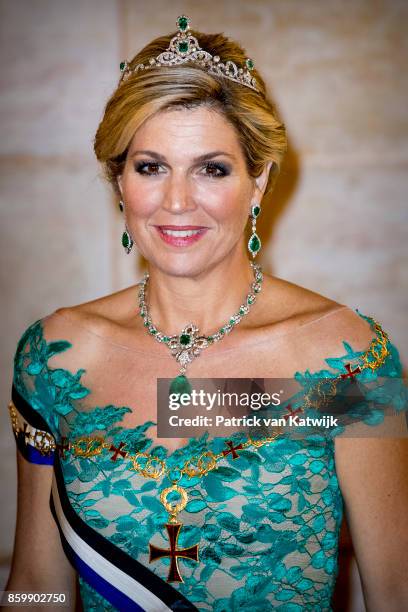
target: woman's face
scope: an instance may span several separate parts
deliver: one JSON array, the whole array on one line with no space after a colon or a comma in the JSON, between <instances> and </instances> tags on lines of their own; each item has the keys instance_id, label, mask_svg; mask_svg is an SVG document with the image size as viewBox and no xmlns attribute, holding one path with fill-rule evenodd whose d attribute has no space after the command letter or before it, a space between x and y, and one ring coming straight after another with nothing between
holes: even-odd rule
<instances>
[{"instance_id":1,"label":"woman's face","mask_svg":"<svg viewBox=\"0 0 408 612\"><path fill-rule=\"evenodd\" d=\"M195 276L216 264L236 251L244 252L243 233L253 203L259 203L266 185L270 163L261 176L254 180L247 173L244 156L233 126L218 113L201 106L195 109L171 110L159 113L148 120L136 133L131 143L123 173L118 181L125 207L126 224L137 248L150 263L166 273L181 276Z\"/></svg>"}]
</instances>

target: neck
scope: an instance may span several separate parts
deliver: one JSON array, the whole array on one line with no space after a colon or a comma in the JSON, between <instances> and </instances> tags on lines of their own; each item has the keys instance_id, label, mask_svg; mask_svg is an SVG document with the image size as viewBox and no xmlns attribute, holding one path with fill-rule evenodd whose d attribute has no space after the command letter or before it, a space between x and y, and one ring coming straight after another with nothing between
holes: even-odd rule
<instances>
[{"instance_id":1,"label":"neck","mask_svg":"<svg viewBox=\"0 0 408 612\"><path fill-rule=\"evenodd\" d=\"M178 276L170 275L155 267L149 268L149 279L147 284L146 299L150 316L155 326L166 335L178 335L187 324L194 323L199 329L199 335L209 335L218 330L239 308L244 301L254 279L253 269L245 255L241 258L226 259L194 277L190 276Z\"/></svg>"}]
</instances>

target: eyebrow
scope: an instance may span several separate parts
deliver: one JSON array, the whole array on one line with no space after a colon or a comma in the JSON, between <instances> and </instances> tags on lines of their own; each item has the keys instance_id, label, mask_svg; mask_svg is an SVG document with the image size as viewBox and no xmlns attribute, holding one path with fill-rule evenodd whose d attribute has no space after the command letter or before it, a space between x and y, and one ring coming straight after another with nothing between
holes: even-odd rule
<instances>
[{"instance_id":1,"label":"eyebrow","mask_svg":"<svg viewBox=\"0 0 408 612\"><path fill-rule=\"evenodd\" d=\"M229 157L234 160L236 160L235 156L223 151L219 150L217 151L213 151L196 157L193 161L198 163L214 157L222 155ZM159 161L165 162L166 160L165 156L161 155L161 154L154 151L148 150L138 150L133 152L131 156L132 158L139 154L148 155Z\"/></svg>"}]
</instances>

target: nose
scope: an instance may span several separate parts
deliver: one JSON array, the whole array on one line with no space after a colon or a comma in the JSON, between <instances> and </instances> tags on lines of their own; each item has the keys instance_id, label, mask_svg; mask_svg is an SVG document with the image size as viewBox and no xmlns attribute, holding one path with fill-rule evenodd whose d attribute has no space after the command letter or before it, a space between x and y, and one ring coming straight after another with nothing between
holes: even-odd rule
<instances>
[{"instance_id":1,"label":"nose","mask_svg":"<svg viewBox=\"0 0 408 612\"><path fill-rule=\"evenodd\" d=\"M180 171L181 172L173 172L166 183L165 188L165 192L163 202L163 209L174 214L181 214L187 211L194 210L196 206L192 197L191 186L188 181L188 177L185 176L184 172Z\"/></svg>"}]
</instances>

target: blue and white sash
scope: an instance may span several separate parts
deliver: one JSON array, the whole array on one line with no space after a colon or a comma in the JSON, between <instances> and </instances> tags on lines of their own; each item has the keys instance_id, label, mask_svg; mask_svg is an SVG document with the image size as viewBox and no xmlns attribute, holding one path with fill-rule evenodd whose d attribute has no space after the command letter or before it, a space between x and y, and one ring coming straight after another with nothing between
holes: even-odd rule
<instances>
[{"instance_id":1,"label":"blue and white sash","mask_svg":"<svg viewBox=\"0 0 408 612\"><path fill-rule=\"evenodd\" d=\"M59 457L56 457L50 507L59 529L62 543L66 555L81 577L94 589L120 611L139 612L198 612L197 608L175 589L145 566L134 559L84 522L71 506L65 487Z\"/></svg>"}]
</instances>

